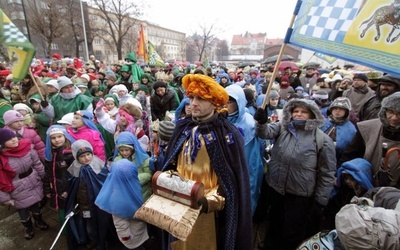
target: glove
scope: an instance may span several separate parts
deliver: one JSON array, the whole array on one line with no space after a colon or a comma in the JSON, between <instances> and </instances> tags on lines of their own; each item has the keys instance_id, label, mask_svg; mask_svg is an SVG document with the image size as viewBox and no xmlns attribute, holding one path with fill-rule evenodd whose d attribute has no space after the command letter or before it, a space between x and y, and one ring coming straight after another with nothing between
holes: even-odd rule
<instances>
[{"instance_id":1,"label":"glove","mask_svg":"<svg viewBox=\"0 0 400 250\"><path fill-rule=\"evenodd\" d=\"M44 108L46 108L49 104L47 101L43 100L40 102L40 105Z\"/></svg>"},{"instance_id":2,"label":"glove","mask_svg":"<svg viewBox=\"0 0 400 250\"><path fill-rule=\"evenodd\" d=\"M202 206L200 212L203 213L208 213L216 211L219 211L223 209L225 204L225 198L217 193L216 190L213 190L213 191L206 195L206 197L201 198L198 203Z\"/></svg>"},{"instance_id":3,"label":"glove","mask_svg":"<svg viewBox=\"0 0 400 250\"><path fill-rule=\"evenodd\" d=\"M102 109L105 103L104 99L102 98L100 98L96 105L96 110L99 111Z\"/></svg>"},{"instance_id":4,"label":"glove","mask_svg":"<svg viewBox=\"0 0 400 250\"><path fill-rule=\"evenodd\" d=\"M254 115L254 119L260 124L264 124L268 121L268 117L266 111L262 108L258 108L255 113Z\"/></svg>"}]
</instances>

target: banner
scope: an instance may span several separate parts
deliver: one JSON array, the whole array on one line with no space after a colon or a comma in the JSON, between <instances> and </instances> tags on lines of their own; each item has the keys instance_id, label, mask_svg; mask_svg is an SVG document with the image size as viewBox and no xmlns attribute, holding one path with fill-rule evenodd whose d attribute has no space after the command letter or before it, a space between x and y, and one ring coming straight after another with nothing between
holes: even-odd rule
<instances>
[{"instance_id":1,"label":"banner","mask_svg":"<svg viewBox=\"0 0 400 250\"><path fill-rule=\"evenodd\" d=\"M154 45L149 41L148 42L148 53L149 63L148 61L149 66L165 67L165 65L164 61L161 57L157 52Z\"/></svg>"},{"instance_id":2,"label":"banner","mask_svg":"<svg viewBox=\"0 0 400 250\"><path fill-rule=\"evenodd\" d=\"M27 74L35 52L35 48L24 35L11 21L0 8L0 19L1 23L0 28L0 43L7 49L9 56L11 60L12 68L13 81L17 82L23 79Z\"/></svg>"},{"instance_id":3,"label":"banner","mask_svg":"<svg viewBox=\"0 0 400 250\"><path fill-rule=\"evenodd\" d=\"M400 23L400 0L382 0L378 1L348 0L335 1L329 0L303 0L299 10L292 30L289 30L287 37L289 43L321 53L357 63L395 75L400 75L400 31L399 27Z\"/></svg>"},{"instance_id":4,"label":"banner","mask_svg":"<svg viewBox=\"0 0 400 250\"><path fill-rule=\"evenodd\" d=\"M145 63L149 62L148 61L148 57L146 49L146 45L144 32L143 25L140 25L139 39L138 44L137 54L138 56L142 56Z\"/></svg>"},{"instance_id":5,"label":"banner","mask_svg":"<svg viewBox=\"0 0 400 250\"><path fill-rule=\"evenodd\" d=\"M337 58L335 57L326 55L321 53L315 52L314 55L316 57L326 61L327 62L331 64L337 60Z\"/></svg>"}]
</instances>

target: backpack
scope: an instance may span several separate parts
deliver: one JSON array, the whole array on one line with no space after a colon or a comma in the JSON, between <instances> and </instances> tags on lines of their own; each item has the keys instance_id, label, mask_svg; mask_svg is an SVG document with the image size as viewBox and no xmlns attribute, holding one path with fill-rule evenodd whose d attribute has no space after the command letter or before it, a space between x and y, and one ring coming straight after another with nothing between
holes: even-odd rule
<instances>
[{"instance_id":1,"label":"backpack","mask_svg":"<svg viewBox=\"0 0 400 250\"><path fill-rule=\"evenodd\" d=\"M335 222L338 235L341 242L342 242L346 249L356 249L360 250L369 249L380 249L393 250L400 249L400 212L393 210L380 207L373 207L373 201L367 198L361 197L362 198L354 197L351 202L356 204L346 204L336 215Z\"/></svg>"}]
</instances>

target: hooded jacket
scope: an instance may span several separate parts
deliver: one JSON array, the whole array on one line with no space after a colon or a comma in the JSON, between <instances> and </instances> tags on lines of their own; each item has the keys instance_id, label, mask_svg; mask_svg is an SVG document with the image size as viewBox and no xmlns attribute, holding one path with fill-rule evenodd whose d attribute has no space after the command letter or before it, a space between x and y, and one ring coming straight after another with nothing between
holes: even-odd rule
<instances>
[{"instance_id":1,"label":"hooded jacket","mask_svg":"<svg viewBox=\"0 0 400 250\"><path fill-rule=\"evenodd\" d=\"M324 123L324 119L317 105L313 101L304 99L291 99L284 107L283 112L283 116L280 122L268 124L260 124L256 123L256 134L261 138L276 140L271 152L271 159L268 165L268 171L266 175L266 180L269 186L284 196L287 193L305 197L314 197L315 201L322 205L327 205L331 190L333 186L336 167L335 147L333 141L327 135L323 134L323 147L319 151L316 141L316 130ZM291 114L294 108L299 106L308 108L315 118L306 120L303 126L296 126Z\"/></svg>"},{"instance_id":2,"label":"hooded jacket","mask_svg":"<svg viewBox=\"0 0 400 250\"><path fill-rule=\"evenodd\" d=\"M238 109L236 114L228 114L228 120L233 124L244 134L245 144L245 151L247 162L249 168L250 180L251 195L252 203L252 213L254 214L259 198L264 171L261 153L261 146L262 140L255 135L255 121L251 114L246 111L246 105L247 101L243 90L240 86L234 84L225 88L231 98L233 98L236 100Z\"/></svg>"}]
</instances>

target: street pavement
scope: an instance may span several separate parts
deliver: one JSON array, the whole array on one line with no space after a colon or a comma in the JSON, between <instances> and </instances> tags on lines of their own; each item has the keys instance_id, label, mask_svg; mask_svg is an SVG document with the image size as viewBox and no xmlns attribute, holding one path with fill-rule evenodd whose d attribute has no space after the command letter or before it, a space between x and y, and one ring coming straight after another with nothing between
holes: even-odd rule
<instances>
[{"instance_id":1,"label":"street pavement","mask_svg":"<svg viewBox=\"0 0 400 250\"><path fill-rule=\"evenodd\" d=\"M20 222L19 217L15 209L4 206L0 206L0 250L17 250L22 249L39 250L50 249L61 227L61 225L58 220L58 216L57 212L47 206L42 209L43 219L49 224L50 228L46 231L42 231L35 227L35 235L33 239L27 241L24 237L24 228ZM265 221L259 221L254 223L253 228L253 240L254 250L261 249L259 248L262 243L264 237ZM56 250L64 250L68 249L66 237L63 233L59 239L53 249ZM81 249L87 249L83 246L78 248ZM119 246L114 249L121 249ZM155 249L157 248L151 247L150 249Z\"/></svg>"},{"instance_id":2,"label":"street pavement","mask_svg":"<svg viewBox=\"0 0 400 250\"><path fill-rule=\"evenodd\" d=\"M49 224L50 228L46 231L42 231L35 227L35 235L33 239L27 241L24 237L24 228L20 222L18 214L15 209L4 206L0 206L0 250L9 250L30 249L34 250L49 249L57 235L61 226L58 220L58 213L47 207L43 208L42 212L44 220ZM65 235L62 234L53 249L68 249Z\"/></svg>"}]
</instances>

